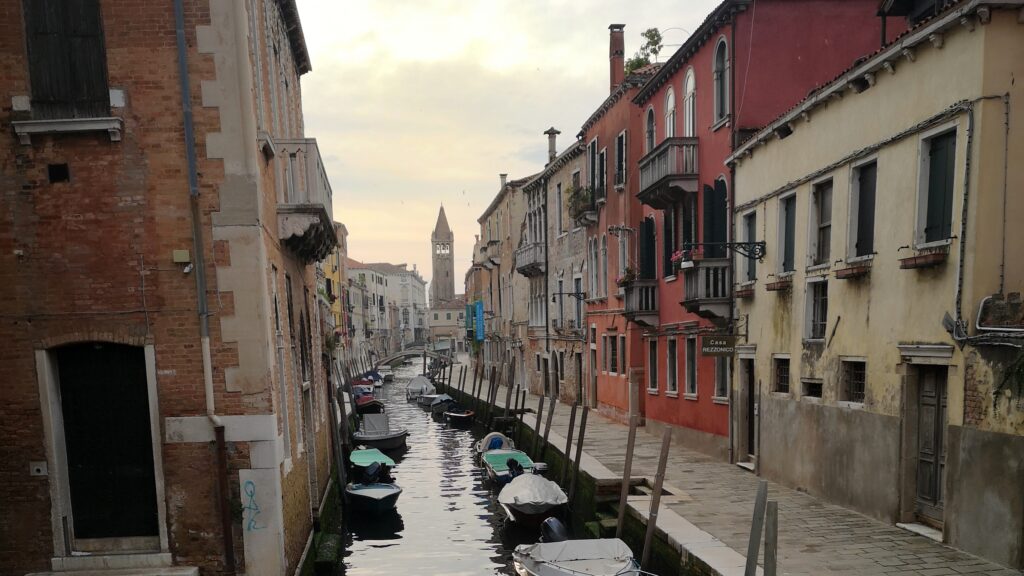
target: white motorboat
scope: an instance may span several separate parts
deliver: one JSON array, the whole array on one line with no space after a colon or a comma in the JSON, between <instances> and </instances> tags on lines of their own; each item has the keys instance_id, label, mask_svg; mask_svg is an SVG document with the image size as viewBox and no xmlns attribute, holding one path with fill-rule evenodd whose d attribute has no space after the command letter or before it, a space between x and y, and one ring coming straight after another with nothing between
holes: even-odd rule
<instances>
[{"instance_id":1,"label":"white motorboat","mask_svg":"<svg viewBox=\"0 0 1024 576\"><path fill-rule=\"evenodd\" d=\"M362 444L381 450L393 450L405 446L408 432L405 428L391 428L387 413L379 414L366 414L362 416L360 429L352 434L357 444Z\"/></svg>"},{"instance_id":2,"label":"white motorboat","mask_svg":"<svg viewBox=\"0 0 1024 576\"><path fill-rule=\"evenodd\" d=\"M514 443L510 438L499 432L491 432L485 436L474 445L475 452L478 459L485 451L498 449L507 450L511 450L515 448Z\"/></svg>"},{"instance_id":3,"label":"white motorboat","mask_svg":"<svg viewBox=\"0 0 1024 576\"><path fill-rule=\"evenodd\" d=\"M422 396L436 394L436 389L429 379L424 376L416 376L408 383L406 393L408 401L415 401Z\"/></svg>"},{"instance_id":4,"label":"white motorboat","mask_svg":"<svg viewBox=\"0 0 1024 576\"><path fill-rule=\"evenodd\" d=\"M545 519L553 514L561 506L567 503L568 499L565 493L556 483L537 474L525 473L514 477L509 483L502 488L497 500L512 520L525 526L536 527Z\"/></svg>"},{"instance_id":5,"label":"white motorboat","mask_svg":"<svg viewBox=\"0 0 1024 576\"><path fill-rule=\"evenodd\" d=\"M631 550L621 539L606 539L570 540L517 546L513 553L513 566L519 576L639 576L643 574Z\"/></svg>"}]
</instances>

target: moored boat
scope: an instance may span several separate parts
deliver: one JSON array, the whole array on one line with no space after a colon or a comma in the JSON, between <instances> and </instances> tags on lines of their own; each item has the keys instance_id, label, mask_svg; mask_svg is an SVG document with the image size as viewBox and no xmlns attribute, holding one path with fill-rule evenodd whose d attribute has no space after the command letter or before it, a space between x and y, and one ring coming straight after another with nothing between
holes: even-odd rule
<instances>
[{"instance_id":1,"label":"moored boat","mask_svg":"<svg viewBox=\"0 0 1024 576\"><path fill-rule=\"evenodd\" d=\"M424 376L417 376L412 379L407 386L406 395L408 401L417 401L419 397L426 395L436 394L436 389L432 383Z\"/></svg>"},{"instance_id":2,"label":"moored boat","mask_svg":"<svg viewBox=\"0 0 1024 576\"><path fill-rule=\"evenodd\" d=\"M364 395L355 398L356 407L356 413L360 415L371 414L380 414L384 412L385 408L383 402L368 395Z\"/></svg>"},{"instance_id":3,"label":"moored boat","mask_svg":"<svg viewBox=\"0 0 1024 576\"><path fill-rule=\"evenodd\" d=\"M417 403L421 406L429 408L433 401L441 395L435 394L426 394L420 396L416 398Z\"/></svg>"},{"instance_id":4,"label":"moored boat","mask_svg":"<svg viewBox=\"0 0 1024 576\"><path fill-rule=\"evenodd\" d=\"M547 518L553 515L564 505L569 501L565 493L555 482L536 474L528 473L517 475L506 485L502 488L497 500L510 518L514 521L525 526L537 527Z\"/></svg>"},{"instance_id":5,"label":"moored boat","mask_svg":"<svg viewBox=\"0 0 1024 576\"><path fill-rule=\"evenodd\" d=\"M475 453L478 459L486 450L502 449L506 449L510 450L515 448L514 443L512 440L500 432L491 432L475 443L474 447Z\"/></svg>"},{"instance_id":6,"label":"moored boat","mask_svg":"<svg viewBox=\"0 0 1024 576\"><path fill-rule=\"evenodd\" d=\"M563 526L555 519L549 519L543 522L541 543L517 546L513 552L513 569L521 576L640 576L647 573L641 571L640 567L628 545L618 538L604 539L569 540Z\"/></svg>"},{"instance_id":7,"label":"moored boat","mask_svg":"<svg viewBox=\"0 0 1024 576\"><path fill-rule=\"evenodd\" d=\"M403 490L397 484L376 482L374 483L349 483L345 489L346 494L353 509L373 513L381 513L395 508L398 498Z\"/></svg>"},{"instance_id":8,"label":"moored boat","mask_svg":"<svg viewBox=\"0 0 1024 576\"><path fill-rule=\"evenodd\" d=\"M353 450L349 457L353 466L358 469L364 470L375 464L389 469L395 466L394 460L375 448L364 448Z\"/></svg>"},{"instance_id":9,"label":"moored boat","mask_svg":"<svg viewBox=\"0 0 1024 576\"><path fill-rule=\"evenodd\" d=\"M357 444L363 444L381 450L393 450L405 446L408 432L405 428L392 428L387 414L367 414L362 417L360 429L352 434Z\"/></svg>"},{"instance_id":10,"label":"moored boat","mask_svg":"<svg viewBox=\"0 0 1024 576\"><path fill-rule=\"evenodd\" d=\"M472 427L475 415L474 411L456 404L451 404L444 413L444 418L451 427L463 429L467 429Z\"/></svg>"},{"instance_id":11,"label":"moored boat","mask_svg":"<svg viewBox=\"0 0 1024 576\"><path fill-rule=\"evenodd\" d=\"M455 400L447 394L440 394L434 398L430 405L431 412L441 414L447 411L448 407L454 404Z\"/></svg>"},{"instance_id":12,"label":"moored boat","mask_svg":"<svg viewBox=\"0 0 1024 576\"><path fill-rule=\"evenodd\" d=\"M503 486L511 481L514 474L533 474L533 460L524 452L512 449L496 449L483 452L481 462L487 473L490 480L497 486Z\"/></svg>"}]
</instances>

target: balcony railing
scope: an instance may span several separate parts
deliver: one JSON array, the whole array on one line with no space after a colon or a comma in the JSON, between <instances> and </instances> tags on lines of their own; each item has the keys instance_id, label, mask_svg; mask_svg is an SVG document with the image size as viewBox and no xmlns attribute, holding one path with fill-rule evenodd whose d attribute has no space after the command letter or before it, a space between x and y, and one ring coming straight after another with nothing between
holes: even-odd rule
<instances>
[{"instance_id":1,"label":"balcony railing","mask_svg":"<svg viewBox=\"0 0 1024 576\"><path fill-rule=\"evenodd\" d=\"M544 274L545 270L545 244L540 242L529 242L518 248L515 254L515 260L516 270L521 274L528 277L540 276Z\"/></svg>"},{"instance_id":2,"label":"balcony railing","mask_svg":"<svg viewBox=\"0 0 1024 576\"><path fill-rule=\"evenodd\" d=\"M603 183L593 185L593 191L594 201L597 203L603 203L606 201L607 191L606 185L607 184Z\"/></svg>"},{"instance_id":3,"label":"balcony railing","mask_svg":"<svg viewBox=\"0 0 1024 576\"><path fill-rule=\"evenodd\" d=\"M332 219L332 193L315 138L277 140L278 156L284 160L285 188L277 206L279 240L305 264L322 260L338 245Z\"/></svg>"},{"instance_id":4,"label":"balcony railing","mask_svg":"<svg viewBox=\"0 0 1024 576\"><path fill-rule=\"evenodd\" d=\"M684 269L684 298L682 304L689 311L706 318L723 318L728 316L731 296L731 280L729 259L705 259L696 261L692 267Z\"/></svg>"},{"instance_id":5,"label":"balcony railing","mask_svg":"<svg viewBox=\"0 0 1024 576\"><path fill-rule=\"evenodd\" d=\"M644 326L658 326L658 280L636 280L624 286L625 297L624 308L624 314L627 319Z\"/></svg>"},{"instance_id":6,"label":"balcony railing","mask_svg":"<svg viewBox=\"0 0 1024 576\"><path fill-rule=\"evenodd\" d=\"M698 140L693 137L673 137L665 140L642 158L639 163L640 179L638 198L644 203L660 210L680 198L680 194L686 191L695 192L698 172Z\"/></svg>"},{"instance_id":7,"label":"balcony railing","mask_svg":"<svg viewBox=\"0 0 1024 576\"><path fill-rule=\"evenodd\" d=\"M598 222L598 215L595 194L592 188L574 187L570 189L568 194L570 215L573 220L584 225L591 225Z\"/></svg>"}]
</instances>

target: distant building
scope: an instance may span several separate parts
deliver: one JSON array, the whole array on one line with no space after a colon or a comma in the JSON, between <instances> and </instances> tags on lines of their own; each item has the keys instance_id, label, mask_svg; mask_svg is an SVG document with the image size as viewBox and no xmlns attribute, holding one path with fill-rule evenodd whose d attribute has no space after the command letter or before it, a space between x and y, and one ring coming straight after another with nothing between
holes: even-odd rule
<instances>
[{"instance_id":1,"label":"distant building","mask_svg":"<svg viewBox=\"0 0 1024 576\"><path fill-rule=\"evenodd\" d=\"M429 327L430 343L435 350L450 350L454 352L467 352L466 335L466 301L464 295L459 294L444 304L430 309L427 314L427 320Z\"/></svg>"},{"instance_id":2,"label":"distant building","mask_svg":"<svg viewBox=\"0 0 1024 576\"><path fill-rule=\"evenodd\" d=\"M454 236L449 226L443 206L439 210L435 227L431 235L432 257L432 275L430 285L430 307L434 308L449 302L455 297L454 282Z\"/></svg>"}]
</instances>

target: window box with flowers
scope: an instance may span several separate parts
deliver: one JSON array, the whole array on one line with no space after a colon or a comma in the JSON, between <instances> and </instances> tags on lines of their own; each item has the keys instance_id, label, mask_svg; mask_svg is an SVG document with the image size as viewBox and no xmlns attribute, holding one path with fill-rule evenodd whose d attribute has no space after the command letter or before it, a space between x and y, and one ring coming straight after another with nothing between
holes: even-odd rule
<instances>
[{"instance_id":1,"label":"window box with flowers","mask_svg":"<svg viewBox=\"0 0 1024 576\"><path fill-rule=\"evenodd\" d=\"M627 266L624 271L622 275L617 277L615 280L616 285L621 288L623 288L635 281L637 277L636 271L632 268Z\"/></svg>"}]
</instances>

